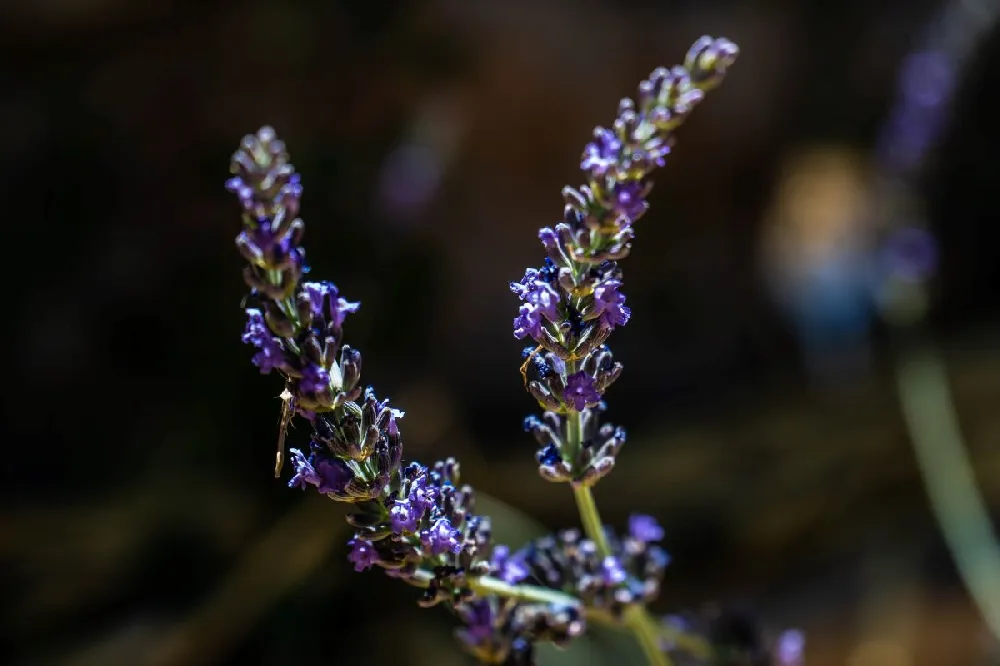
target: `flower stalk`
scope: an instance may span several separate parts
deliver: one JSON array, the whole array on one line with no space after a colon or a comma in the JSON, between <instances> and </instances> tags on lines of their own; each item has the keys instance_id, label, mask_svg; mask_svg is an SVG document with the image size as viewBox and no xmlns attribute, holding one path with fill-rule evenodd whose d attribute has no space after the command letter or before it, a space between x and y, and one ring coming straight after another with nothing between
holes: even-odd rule
<instances>
[{"instance_id":1,"label":"flower stalk","mask_svg":"<svg viewBox=\"0 0 1000 666\"><path fill-rule=\"evenodd\" d=\"M540 476L550 481L570 483L586 536L595 553L608 567L622 557L601 520L591 488L612 470L625 439L624 429L599 422L605 392L622 372L606 343L614 329L626 325L633 315L622 292L623 274L618 263L630 253L636 222L647 212L652 171L664 165L676 131L707 91L718 85L739 51L729 40L703 37L690 48L683 66L657 69L640 85L636 99L622 99L612 128L596 127L593 141L585 147L580 164L588 182L578 188L564 188L564 220L538 232L547 256L541 269L528 269L521 281L510 286L523 302L514 321L515 338L533 338L538 347L526 349L522 373L528 391L545 411L542 418L530 417L525 424L542 447L537 454ZM634 634L651 666L670 666L661 629L645 608L659 591L659 579L652 580L642 594L632 594L633 583L624 572L618 583L625 602L612 613Z\"/></svg>"}]
</instances>

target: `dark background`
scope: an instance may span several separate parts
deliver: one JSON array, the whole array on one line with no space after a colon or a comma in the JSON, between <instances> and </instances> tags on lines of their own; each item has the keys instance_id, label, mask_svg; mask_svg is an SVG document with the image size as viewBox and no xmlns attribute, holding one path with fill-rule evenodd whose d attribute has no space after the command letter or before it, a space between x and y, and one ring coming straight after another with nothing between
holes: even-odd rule
<instances>
[{"instance_id":1,"label":"dark background","mask_svg":"<svg viewBox=\"0 0 1000 666\"><path fill-rule=\"evenodd\" d=\"M460 457L466 481L548 528L577 524L569 491L538 479L521 418L535 407L519 384L519 343L509 334L517 303L506 284L542 258L535 230L559 217L561 185L578 182L578 156L593 124L611 122L617 100L656 65L678 63L690 42L703 33L728 36L743 48L730 76L685 125L624 268L633 319L611 342L626 371L609 395L612 417L632 434L615 471L595 492L607 520L621 525L633 509L657 515L673 557L658 612L718 604L751 612L770 637L788 626L806 630L809 666L995 665L997 648L964 591L930 512L893 391L890 337L872 310L870 363L830 381L805 365L796 331L768 290L761 242L789 157L813 149L868 162L893 100L897 68L933 13L930 2L644 2L491 0L225 2L53 0L4 6L0 124L8 330L0 554L7 664L32 665L462 664L445 611L417 609L415 591L346 565L343 508L271 478L281 381L258 375L243 344L237 203L221 187L240 136L271 123L286 140L306 188L303 209L312 275L333 281L363 308L348 321L347 340L365 354L365 380L403 409L408 458ZM928 325L944 349L967 442L986 500L1000 507L998 301L998 98L1000 39L990 33L960 75L955 106L916 183L942 256ZM526 537L532 526L494 502L501 528Z\"/></svg>"}]
</instances>

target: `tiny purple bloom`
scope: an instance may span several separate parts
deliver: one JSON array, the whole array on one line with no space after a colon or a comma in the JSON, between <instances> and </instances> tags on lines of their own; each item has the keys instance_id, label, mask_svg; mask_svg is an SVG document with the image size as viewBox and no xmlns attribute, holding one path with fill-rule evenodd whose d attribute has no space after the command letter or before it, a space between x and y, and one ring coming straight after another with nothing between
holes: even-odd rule
<instances>
[{"instance_id":1,"label":"tiny purple bloom","mask_svg":"<svg viewBox=\"0 0 1000 666\"><path fill-rule=\"evenodd\" d=\"M529 571L522 556L516 554L512 556L509 547L503 544L494 546L491 558L491 568L500 579L509 584L516 584L528 577Z\"/></svg>"},{"instance_id":2,"label":"tiny purple bloom","mask_svg":"<svg viewBox=\"0 0 1000 666\"><path fill-rule=\"evenodd\" d=\"M393 531L398 534L415 532L422 513L415 510L413 504L407 500L396 500L390 512L390 517Z\"/></svg>"},{"instance_id":3,"label":"tiny purple bloom","mask_svg":"<svg viewBox=\"0 0 1000 666\"><path fill-rule=\"evenodd\" d=\"M373 544L368 540L354 538L347 543L353 548L348 556L349 561L354 564L355 571L360 572L370 568L379 562L379 556Z\"/></svg>"},{"instance_id":4,"label":"tiny purple bloom","mask_svg":"<svg viewBox=\"0 0 1000 666\"><path fill-rule=\"evenodd\" d=\"M624 305L626 298L620 291L622 284L619 280L610 279L598 284L594 289L595 309L599 313L598 318L602 325L609 329L624 325L629 321L631 314L631 309Z\"/></svg>"},{"instance_id":5,"label":"tiny purple bloom","mask_svg":"<svg viewBox=\"0 0 1000 666\"><path fill-rule=\"evenodd\" d=\"M524 302L535 306L540 314L550 321L554 322L559 320L558 306L560 301L559 292L543 277L543 273L537 269L529 268L520 282L510 283L510 288Z\"/></svg>"},{"instance_id":6,"label":"tiny purple bloom","mask_svg":"<svg viewBox=\"0 0 1000 666\"><path fill-rule=\"evenodd\" d=\"M348 484L352 480L354 475L350 468L342 460L335 458L321 458L313 464L321 482L317 484L317 490L323 494L332 493L339 494L343 492Z\"/></svg>"},{"instance_id":7,"label":"tiny purple bloom","mask_svg":"<svg viewBox=\"0 0 1000 666\"><path fill-rule=\"evenodd\" d=\"M302 371L302 377L299 384L300 389L306 393L319 393L329 388L330 384L330 377L328 371L321 366L313 364L308 364Z\"/></svg>"},{"instance_id":8,"label":"tiny purple bloom","mask_svg":"<svg viewBox=\"0 0 1000 666\"><path fill-rule=\"evenodd\" d=\"M309 460L300 449L290 448L291 460L295 473L287 485L291 488L300 488L304 490L307 485L319 485L320 479L318 474Z\"/></svg>"},{"instance_id":9,"label":"tiny purple bloom","mask_svg":"<svg viewBox=\"0 0 1000 666\"><path fill-rule=\"evenodd\" d=\"M388 434L392 436L399 436L399 431L396 419L405 417L405 412L397 409L392 409L387 427Z\"/></svg>"},{"instance_id":10,"label":"tiny purple bloom","mask_svg":"<svg viewBox=\"0 0 1000 666\"><path fill-rule=\"evenodd\" d=\"M277 203L286 209L285 216L293 218L298 214L300 206L303 189L301 182L301 178L299 174L292 174L289 179L289 182L284 185L279 192L277 199Z\"/></svg>"},{"instance_id":11,"label":"tiny purple bloom","mask_svg":"<svg viewBox=\"0 0 1000 666\"><path fill-rule=\"evenodd\" d=\"M605 585L616 585L626 581L626 573L621 563L618 558L609 555L603 559L601 569L603 581Z\"/></svg>"},{"instance_id":12,"label":"tiny purple bloom","mask_svg":"<svg viewBox=\"0 0 1000 666\"><path fill-rule=\"evenodd\" d=\"M437 489L429 484L428 477L425 471L423 474L415 479L411 487L408 499L413 508L417 513L422 514L434 504L437 498Z\"/></svg>"},{"instance_id":13,"label":"tiny purple bloom","mask_svg":"<svg viewBox=\"0 0 1000 666\"><path fill-rule=\"evenodd\" d=\"M664 530L658 524L654 518L650 516L641 514L632 514L629 519L629 530L631 537L644 543L651 543L661 541L664 536Z\"/></svg>"},{"instance_id":14,"label":"tiny purple bloom","mask_svg":"<svg viewBox=\"0 0 1000 666\"><path fill-rule=\"evenodd\" d=\"M617 213L626 217L631 221L635 221L645 213L648 207L647 203L643 197L644 185L639 182L627 182L616 185L614 189L614 197L613 210Z\"/></svg>"},{"instance_id":15,"label":"tiny purple bloom","mask_svg":"<svg viewBox=\"0 0 1000 666\"><path fill-rule=\"evenodd\" d=\"M305 489L306 485L316 486L318 491L323 494L332 493L342 493L353 477L353 473L345 463L338 459L321 458L317 461L315 456L306 456L300 449L290 449L295 474L289 482L289 487Z\"/></svg>"},{"instance_id":16,"label":"tiny purple bloom","mask_svg":"<svg viewBox=\"0 0 1000 666\"><path fill-rule=\"evenodd\" d=\"M594 132L594 140L585 147L581 162L581 169L589 171L595 176L603 176L616 164L620 156L622 146L621 142L612 131L602 127L597 127Z\"/></svg>"},{"instance_id":17,"label":"tiny purple bloom","mask_svg":"<svg viewBox=\"0 0 1000 666\"><path fill-rule=\"evenodd\" d=\"M339 296L339 290L332 282L317 282L303 283L302 288L309 296L313 317L322 317L336 328L341 328L346 315L357 312L360 306L360 302L350 302Z\"/></svg>"},{"instance_id":18,"label":"tiny purple bloom","mask_svg":"<svg viewBox=\"0 0 1000 666\"><path fill-rule=\"evenodd\" d=\"M458 631L459 640L470 647L475 648L483 645L491 640L494 634L494 625L496 618L492 602L488 599L479 599L461 605L460 615L466 626Z\"/></svg>"},{"instance_id":19,"label":"tiny purple bloom","mask_svg":"<svg viewBox=\"0 0 1000 666\"><path fill-rule=\"evenodd\" d=\"M803 632L798 630L787 630L781 634L777 642L776 651L778 666L802 666L804 658L805 644L805 636Z\"/></svg>"},{"instance_id":20,"label":"tiny purple bloom","mask_svg":"<svg viewBox=\"0 0 1000 666\"><path fill-rule=\"evenodd\" d=\"M576 411L581 411L589 404L595 404L600 402L601 396L597 391L595 386L594 379L583 370L572 375L567 379L564 397L567 402L571 403Z\"/></svg>"},{"instance_id":21,"label":"tiny purple bloom","mask_svg":"<svg viewBox=\"0 0 1000 666\"><path fill-rule=\"evenodd\" d=\"M226 181L225 188L232 193L236 194L244 210L250 213L254 208L254 201L253 190L241 177L233 177Z\"/></svg>"},{"instance_id":22,"label":"tiny purple bloom","mask_svg":"<svg viewBox=\"0 0 1000 666\"><path fill-rule=\"evenodd\" d=\"M531 304L525 303L520 306L518 315L513 321L515 339L523 339L529 336L537 340L541 337L541 330L542 318L538 308Z\"/></svg>"},{"instance_id":23,"label":"tiny purple bloom","mask_svg":"<svg viewBox=\"0 0 1000 666\"><path fill-rule=\"evenodd\" d=\"M450 552L456 554L460 552L462 547L460 532L454 528L446 518L439 518L431 527L420 534L421 543L430 554L435 556Z\"/></svg>"},{"instance_id":24,"label":"tiny purple bloom","mask_svg":"<svg viewBox=\"0 0 1000 666\"><path fill-rule=\"evenodd\" d=\"M550 250L555 249L558 245L558 235L551 227L545 227L540 230L538 236L546 250Z\"/></svg>"},{"instance_id":25,"label":"tiny purple bloom","mask_svg":"<svg viewBox=\"0 0 1000 666\"><path fill-rule=\"evenodd\" d=\"M938 259L937 246L933 237L928 231L914 227L906 227L896 231L887 238L883 252L884 262L891 275L907 282L918 282L931 276L937 267Z\"/></svg>"},{"instance_id":26,"label":"tiny purple bloom","mask_svg":"<svg viewBox=\"0 0 1000 666\"><path fill-rule=\"evenodd\" d=\"M254 355L252 361L260 370L262 374L267 374L274 368L281 368L285 363L284 354L279 340L274 337L267 326L263 314L259 309L249 308L246 312L248 318L244 334L241 339L244 343L252 345L258 349L258 353Z\"/></svg>"}]
</instances>

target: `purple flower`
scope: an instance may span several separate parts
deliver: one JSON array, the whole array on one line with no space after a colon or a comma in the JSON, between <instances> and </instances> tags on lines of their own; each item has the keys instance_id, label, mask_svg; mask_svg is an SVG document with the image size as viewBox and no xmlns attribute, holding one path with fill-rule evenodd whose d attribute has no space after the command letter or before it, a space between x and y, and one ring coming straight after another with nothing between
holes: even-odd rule
<instances>
[{"instance_id":1,"label":"purple flower","mask_svg":"<svg viewBox=\"0 0 1000 666\"><path fill-rule=\"evenodd\" d=\"M462 547L460 532L452 526L446 518L438 518L431 527L420 534L420 539L423 546L431 555L435 556L450 552L456 554L460 552Z\"/></svg>"},{"instance_id":2,"label":"purple flower","mask_svg":"<svg viewBox=\"0 0 1000 666\"><path fill-rule=\"evenodd\" d=\"M570 376L567 380L564 395L565 400L571 404L576 411L581 411L589 404L593 405L599 403L601 397L596 389L594 379L587 372L580 371Z\"/></svg>"},{"instance_id":3,"label":"purple flower","mask_svg":"<svg viewBox=\"0 0 1000 666\"><path fill-rule=\"evenodd\" d=\"M244 343L254 345L258 350L251 361L259 368L262 374L267 374L274 368L282 368L285 364L285 357L279 340L273 336L266 324L263 314L259 309L250 308L245 311L248 318L244 334L241 339Z\"/></svg>"},{"instance_id":4,"label":"purple flower","mask_svg":"<svg viewBox=\"0 0 1000 666\"><path fill-rule=\"evenodd\" d=\"M598 318L603 326L610 329L624 325L629 321L631 314L631 309L624 305L626 298L620 291L622 285L621 281L614 279L609 279L598 284L594 289L594 303Z\"/></svg>"},{"instance_id":5,"label":"purple flower","mask_svg":"<svg viewBox=\"0 0 1000 666\"><path fill-rule=\"evenodd\" d=\"M301 182L301 178L299 174L292 174L286 184L282 186L276 199L278 203L286 208L286 215L290 217L294 217L298 214L303 190Z\"/></svg>"},{"instance_id":6,"label":"purple flower","mask_svg":"<svg viewBox=\"0 0 1000 666\"><path fill-rule=\"evenodd\" d=\"M529 336L536 340L541 337L542 316L537 307L531 304L525 303L520 306L518 316L513 320L514 332L514 336L518 339L522 339Z\"/></svg>"},{"instance_id":7,"label":"purple flower","mask_svg":"<svg viewBox=\"0 0 1000 666\"><path fill-rule=\"evenodd\" d=\"M543 272L533 268L529 268L520 282L510 284L511 290L524 302L535 306L540 314L550 321L554 322L559 320L558 306L560 301L559 293L545 278Z\"/></svg>"},{"instance_id":8,"label":"purple flower","mask_svg":"<svg viewBox=\"0 0 1000 666\"><path fill-rule=\"evenodd\" d=\"M784 631L778 639L775 652L778 666L802 666L804 658L805 642L805 636L803 632L795 629Z\"/></svg>"},{"instance_id":9,"label":"purple flower","mask_svg":"<svg viewBox=\"0 0 1000 666\"><path fill-rule=\"evenodd\" d=\"M419 521L422 516L423 511L417 511L412 503L408 500L396 500L390 510L390 518L393 531L398 534L416 532Z\"/></svg>"},{"instance_id":10,"label":"purple flower","mask_svg":"<svg viewBox=\"0 0 1000 666\"><path fill-rule=\"evenodd\" d=\"M392 436L399 436L399 431L396 419L402 418L406 415L404 411L396 409L392 409L387 427L387 433Z\"/></svg>"},{"instance_id":11,"label":"purple flower","mask_svg":"<svg viewBox=\"0 0 1000 666\"><path fill-rule=\"evenodd\" d=\"M320 479L317 489L321 494L333 493L338 494L343 493L347 486L353 478L354 474L344 461L336 458L321 458L314 465Z\"/></svg>"},{"instance_id":12,"label":"purple flower","mask_svg":"<svg viewBox=\"0 0 1000 666\"><path fill-rule=\"evenodd\" d=\"M605 585L616 585L626 581L626 574L621 562L617 557L608 555L604 558L601 565L601 569L602 579Z\"/></svg>"},{"instance_id":13,"label":"purple flower","mask_svg":"<svg viewBox=\"0 0 1000 666\"><path fill-rule=\"evenodd\" d=\"M641 514L632 514L629 519L629 531L632 538L644 543L651 543L661 541L664 536L664 530L658 524L654 518L650 516Z\"/></svg>"},{"instance_id":14,"label":"purple flower","mask_svg":"<svg viewBox=\"0 0 1000 666\"><path fill-rule=\"evenodd\" d=\"M348 556L349 561L354 564L355 571L360 572L368 569L377 564L380 558L374 546L371 542L364 539L353 538L347 544L353 548Z\"/></svg>"},{"instance_id":15,"label":"purple flower","mask_svg":"<svg viewBox=\"0 0 1000 666\"><path fill-rule=\"evenodd\" d=\"M429 484L429 480L426 471L416 478L411 487L408 499L409 502L417 513L422 514L429 509L435 504L437 497L437 488Z\"/></svg>"},{"instance_id":16,"label":"purple flower","mask_svg":"<svg viewBox=\"0 0 1000 666\"><path fill-rule=\"evenodd\" d=\"M494 624L496 620L493 603L490 599L479 599L463 604L459 611L461 617L466 626L457 632L459 640L470 648L476 648L490 642L494 634Z\"/></svg>"},{"instance_id":17,"label":"purple flower","mask_svg":"<svg viewBox=\"0 0 1000 666\"><path fill-rule=\"evenodd\" d=\"M327 370L321 366L316 364L308 364L303 368L299 386L304 393L309 393L313 394L322 392L329 388L330 384L330 376Z\"/></svg>"},{"instance_id":18,"label":"purple flower","mask_svg":"<svg viewBox=\"0 0 1000 666\"><path fill-rule=\"evenodd\" d=\"M645 187L641 182L634 181L617 184L614 189L613 211L618 214L627 217L629 221L635 221L646 212L648 205L644 198Z\"/></svg>"},{"instance_id":19,"label":"purple flower","mask_svg":"<svg viewBox=\"0 0 1000 666\"><path fill-rule=\"evenodd\" d=\"M295 474L289 482L289 487L305 489L307 485L316 486L318 491L323 494L332 493L338 494L343 493L346 487L353 477L353 471L340 459L317 458L313 455L306 457L301 450L292 448L290 451Z\"/></svg>"},{"instance_id":20,"label":"purple flower","mask_svg":"<svg viewBox=\"0 0 1000 666\"><path fill-rule=\"evenodd\" d=\"M505 545L496 545L493 549L490 562L492 571L505 582L509 584L517 584L529 576L529 570L522 556L516 554L512 556L509 547Z\"/></svg>"},{"instance_id":21,"label":"purple flower","mask_svg":"<svg viewBox=\"0 0 1000 666\"><path fill-rule=\"evenodd\" d=\"M555 230L549 227L545 227L540 229L538 236L546 250L553 250L557 248L559 244L559 240L558 235Z\"/></svg>"},{"instance_id":22,"label":"purple flower","mask_svg":"<svg viewBox=\"0 0 1000 666\"><path fill-rule=\"evenodd\" d=\"M302 288L309 298L313 317L321 317L336 329L340 329L347 314L357 312L360 306L360 302L350 302L339 296L339 290L332 282L317 282L303 283Z\"/></svg>"},{"instance_id":23,"label":"purple flower","mask_svg":"<svg viewBox=\"0 0 1000 666\"><path fill-rule=\"evenodd\" d=\"M396 420L404 417L406 412L391 407L389 415L389 420L387 426L387 433L393 436L399 436L399 431ZM385 399L378 404L378 412L381 412L387 408L389 408L389 400Z\"/></svg>"},{"instance_id":24,"label":"purple flower","mask_svg":"<svg viewBox=\"0 0 1000 666\"><path fill-rule=\"evenodd\" d=\"M928 231L915 227L904 227L892 233L886 241L883 251L883 261L891 276L907 282L918 282L931 276L935 271L938 261L937 246L933 237Z\"/></svg>"},{"instance_id":25,"label":"purple flower","mask_svg":"<svg viewBox=\"0 0 1000 666\"><path fill-rule=\"evenodd\" d=\"M330 377L328 371L318 364L308 364L303 369L299 385L302 391L308 393L316 393L321 392L328 388L330 384Z\"/></svg>"},{"instance_id":26,"label":"purple flower","mask_svg":"<svg viewBox=\"0 0 1000 666\"><path fill-rule=\"evenodd\" d=\"M300 488L304 489L308 485L319 485L321 479L309 460L300 449L290 448L291 462L295 469L295 473L287 485L292 488Z\"/></svg>"},{"instance_id":27,"label":"purple flower","mask_svg":"<svg viewBox=\"0 0 1000 666\"><path fill-rule=\"evenodd\" d=\"M588 171L595 177L601 177L616 165L620 157L622 146L621 142L612 131L599 126L594 132L594 140L585 147L581 162L581 169Z\"/></svg>"}]
</instances>

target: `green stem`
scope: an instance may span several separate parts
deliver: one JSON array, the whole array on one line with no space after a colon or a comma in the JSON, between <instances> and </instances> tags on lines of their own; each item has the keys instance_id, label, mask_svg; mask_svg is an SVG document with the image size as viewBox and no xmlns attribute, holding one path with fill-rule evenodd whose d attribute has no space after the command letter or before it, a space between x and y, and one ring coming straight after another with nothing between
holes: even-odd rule
<instances>
[{"instance_id":1,"label":"green stem","mask_svg":"<svg viewBox=\"0 0 1000 666\"><path fill-rule=\"evenodd\" d=\"M520 601L553 604L563 606L580 606L580 601L574 596L548 588L526 585L512 585L491 576L478 576L468 578L469 588L478 595L485 596L494 596L515 599ZM427 588L434 576L432 572L422 569L417 571L409 582L416 587Z\"/></svg>"},{"instance_id":2,"label":"green stem","mask_svg":"<svg viewBox=\"0 0 1000 666\"><path fill-rule=\"evenodd\" d=\"M612 554L593 495L589 487L583 486L573 487L574 495L585 533L596 545L599 553L603 558Z\"/></svg>"},{"instance_id":3,"label":"green stem","mask_svg":"<svg viewBox=\"0 0 1000 666\"><path fill-rule=\"evenodd\" d=\"M947 370L939 353L928 342L897 361L896 376L903 415L933 512L964 584L993 635L1000 638L1000 546L993 527L986 502L977 484L976 476L969 457L950 388Z\"/></svg>"},{"instance_id":4,"label":"green stem","mask_svg":"<svg viewBox=\"0 0 1000 666\"><path fill-rule=\"evenodd\" d=\"M643 606L630 606L624 611L623 621L638 641L650 666L671 666L671 660L661 649L661 641L663 634L659 625L649 614ZM590 488L585 486L573 486L574 495L585 533L595 544L600 555L606 557L612 554L597 506ZM581 416L579 412L571 411L567 416L567 446L575 460L577 451L582 444Z\"/></svg>"},{"instance_id":5,"label":"green stem","mask_svg":"<svg viewBox=\"0 0 1000 666\"><path fill-rule=\"evenodd\" d=\"M671 661L667 655L662 649L659 623L651 617L643 606L628 606L624 612L623 617L626 626L630 629L642 648L648 662L652 666L670 666Z\"/></svg>"},{"instance_id":6,"label":"green stem","mask_svg":"<svg viewBox=\"0 0 1000 666\"><path fill-rule=\"evenodd\" d=\"M566 606L579 606L579 600L571 595L547 588L525 585L511 585L499 579L488 576L481 576L468 579L470 589L478 595L491 595L529 602L533 602Z\"/></svg>"},{"instance_id":7,"label":"green stem","mask_svg":"<svg viewBox=\"0 0 1000 666\"><path fill-rule=\"evenodd\" d=\"M680 649L700 660L708 660L712 654L711 645L703 638L693 633L689 633L679 628L660 623L652 622L656 633L660 641L674 644ZM587 608L586 617L589 624L603 626L621 631L632 631L631 627L625 626L620 618L615 617L605 610L593 608Z\"/></svg>"}]
</instances>

